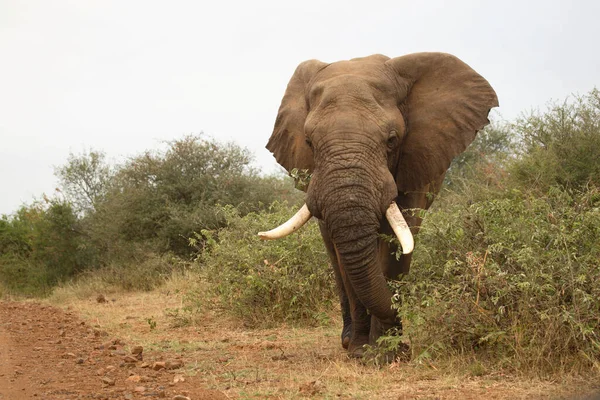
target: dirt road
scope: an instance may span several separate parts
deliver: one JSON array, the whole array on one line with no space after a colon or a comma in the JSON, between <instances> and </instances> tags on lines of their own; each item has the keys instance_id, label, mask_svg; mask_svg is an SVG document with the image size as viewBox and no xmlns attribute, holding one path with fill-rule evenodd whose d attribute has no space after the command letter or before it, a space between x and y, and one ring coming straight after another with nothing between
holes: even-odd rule
<instances>
[{"instance_id":1,"label":"dirt road","mask_svg":"<svg viewBox=\"0 0 600 400\"><path fill-rule=\"evenodd\" d=\"M304 328L283 326L273 329L249 329L238 321L225 319L221 311L207 309L194 324L176 325L169 315L181 305L181 298L168 291L161 292L121 294L101 304L93 298L66 301L63 309L33 302L0 302L0 400L43 399L220 399L384 399L388 400L433 399L497 400L506 399L581 399L583 395L599 389L596 382L562 382L533 380L493 372L475 375L466 371L449 371L435 366L398 363L379 368L348 359L339 345L339 326L308 327Z\"/></svg>"},{"instance_id":2,"label":"dirt road","mask_svg":"<svg viewBox=\"0 0 600 400\"><path fill-rule=\"evenodd\" d=\"M103 331L89 326L72 313L36 303L10 303L0 302L0 400L40 399L123 399L172 398L211 399L227 399L225 395L217 391L205 390L194 382L194 377L180 375L178 371L185 361L180 358L162 359L160 354L148 354L135 347L135 343L125 343Z\"/></svg>"}]
</instances>

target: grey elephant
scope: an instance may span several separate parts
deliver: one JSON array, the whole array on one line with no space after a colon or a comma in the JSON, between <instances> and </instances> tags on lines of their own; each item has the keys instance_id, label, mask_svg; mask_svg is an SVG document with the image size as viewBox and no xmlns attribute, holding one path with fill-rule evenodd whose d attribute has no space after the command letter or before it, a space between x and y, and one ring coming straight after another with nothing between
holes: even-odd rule
<instances>
[{"instance_id":1,"label":"grey elephant","mask_svg":"<svg viewBox=\"0 0 600 400\"><path fill-rule=\"evenodd\" d=\"M440 187L452 160L472 142L477 132L488 123L488 112L498 105L496 93L486 80L458 58L449 54L432 52L411 54L395 58L378 55L331 63L309 60L298 66L288 85L278 112L273 132L266 146L286 170L308 170L312 175L307 189L306 203L298 213L280 227L258 234L264 239L275 239L287 235L300 227L313 216L317 218L329 254L340 295L343 322L342 345L353 357L363 357L365 344L371 344L389 328L402 326L392 306L392 294L385 281L408 273L413 249L413 234L417 233L422 220L408 210L429 208ZM402 251L402 257L396 258L396 246L381 238L381 233L397 235Z\"/></svg>"}]
</instances>

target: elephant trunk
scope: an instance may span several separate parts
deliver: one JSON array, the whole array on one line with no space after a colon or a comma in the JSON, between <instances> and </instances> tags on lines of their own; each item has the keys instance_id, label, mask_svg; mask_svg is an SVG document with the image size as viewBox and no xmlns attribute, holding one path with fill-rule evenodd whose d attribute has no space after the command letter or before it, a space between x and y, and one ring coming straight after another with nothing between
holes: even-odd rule
<instances>
[{"instance_id":1,"label":"elephant trunk","mask_svg":"<svg viewBox=\"0 0 600 400\"><path fill-rule=\"evenodd\" d=\"M327 180L318 183L323 195L317 205L328 228L339 259L341 271L347 278L361 303L384 324L394 324L396 316L391 303L392 294L388 287L381 267L378 262L378 244L380 225L386 208L395 196L395 184L392 190L387 187L379 172L355 167L327 173Z\"/></svg>"},{"instance_id":2,"label":"elephant trunk","mask_svg":"<svg viewBox=\"0 0 600 400\"><path fill-rule=\"evenodd\" d=\"M370 312L383 322L393 324L396 318L391 303L392 294L389 290L380 265L378 263L378 230L372 230L364 236L360 237L350 229L332 229L332 240L336 247L341 269L346 275L359 300ZM365 218L356 213L352 217ZM353 237L357 237L353 243Z\"/></svg>"}]
</instances>

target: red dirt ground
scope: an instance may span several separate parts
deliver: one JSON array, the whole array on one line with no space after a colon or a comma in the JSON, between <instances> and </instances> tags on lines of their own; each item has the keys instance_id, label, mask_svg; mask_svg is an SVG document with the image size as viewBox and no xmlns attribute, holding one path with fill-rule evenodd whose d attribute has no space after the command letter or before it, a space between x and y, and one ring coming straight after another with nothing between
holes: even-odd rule
<instances>
[{"instance_id":1,"label":"red dirt ground","mask_svg":"<svg viewBox=\"0 0 600 400\"><path fill-rule=\"evenodd\" d=\"M158 310L177 306L179 298L156 293L149 295L124 295L120 301L99 304L92 299L71 303L78 311L29 302L0 302L0 400L43 399L136 399L207 400L236 398L255 399L352 399L429 400L582 399L584 395L598 389L597 382L563 383L494 376L471 377L464 374L457 378L439 372L398 363L379 369L349 359L338 343L338 327L332 330L312 329L246 330L239 324L231 325L206 313L201 325L177 328L171 327ZM140 360L133 353L140 339L146 347ZM155 362L164 363L165 368L154 370ZM185 350L176 348L185 342ZM157 326L149 326L151 319ZM149 320L145 315L156 315ZM163 346L165 340L173 343Z\"/></svg>"},{"instance_id":2,"label":"red dirt ground","mask_svg":"<svg viewBox=\"0 0 600 400\"><path fill-rule=\"evenodd\" d=\"M0 400L40 399L141 399L164 398L170 399L217 400L229 398L222 392L204 389L194 382L194 377L185 376L183 381L175 368L186 359L161 359L162 355L142 352L143 360L136 359L131 352L136 343L125 343L85 324L72 313L36 303L0 302ZM153 370L155 361L164 361L169 369Z\"/></svg>"}]
</instances>

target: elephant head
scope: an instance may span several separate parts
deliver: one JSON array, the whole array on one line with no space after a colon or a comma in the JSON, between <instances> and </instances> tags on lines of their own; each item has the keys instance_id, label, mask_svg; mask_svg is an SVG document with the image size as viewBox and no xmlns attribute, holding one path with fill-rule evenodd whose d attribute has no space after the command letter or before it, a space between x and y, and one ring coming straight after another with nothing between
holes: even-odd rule
<instances>
[{"instance_id":1,"label":"elephant head","mask_svg":"<svg viewBox=\"0 0 600 400\"><path fill-rule=\"evenodd\" d=\"M457 57L443 53L417 53L390 59L382 54L328 64L315 60L300 63L291 79L279 109L273 132L267 146L281 165L289 171L295 168L308 170L312 175L307 191L306 204L300 212L280 228L259 234L268 239L280 237L296 229L313 216L323 221L339 266L360 303L384 324L396 320L391 305L391 293L387 287L378 249L380 233L387 218L399 237L404 253L412 252L412 237L396 204L402 196L418 192L431 183L440 182L454 157L464 150L487 123L489 110L498 105L496 94L487 81Z\"/></svg>"}]
</instances>

